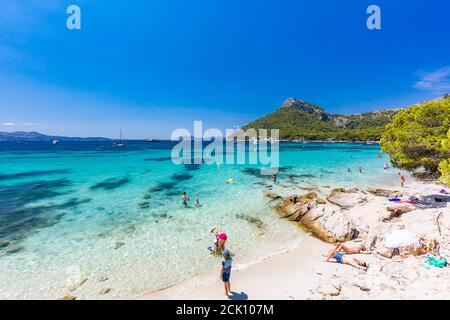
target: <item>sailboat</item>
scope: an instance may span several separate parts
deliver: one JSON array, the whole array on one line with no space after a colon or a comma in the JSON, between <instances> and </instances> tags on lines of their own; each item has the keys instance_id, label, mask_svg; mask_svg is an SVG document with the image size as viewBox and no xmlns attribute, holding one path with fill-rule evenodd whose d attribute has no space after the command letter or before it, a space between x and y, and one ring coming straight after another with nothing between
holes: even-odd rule
<instances>
[{"instance_id":1,"label":"sailboat","mask_svg":"<svg viewBox=\"0 0 450 320\"><path fill-rule=\"evenodd\" d=\"M119 141L121 142L117 143L113 143L113 147L116 148L122 148L126 146L124 145L126 144L122 143L122 130L120 130L120 139Z\"/></svg>"}]
</instances>

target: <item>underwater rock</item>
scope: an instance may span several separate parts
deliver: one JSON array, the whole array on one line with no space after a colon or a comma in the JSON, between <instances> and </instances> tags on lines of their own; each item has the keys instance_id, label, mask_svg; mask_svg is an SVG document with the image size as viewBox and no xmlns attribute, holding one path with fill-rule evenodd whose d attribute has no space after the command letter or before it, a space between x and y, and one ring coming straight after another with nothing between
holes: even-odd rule
<instances>
[{"instance_id":1,"label":"underwater rock","mask_svg":"<svg viewBox=\"0 0 450 320\"><path fill-rule=\"evenodd\" d=\"M114 249L116 250L120 248L125 245L125 243L120 241L119 241L115 243L115 245Z\"/></svg>"},{"instance_id":2,"label":"underwater rock","mask_svg":"<svg viewBox=\"0 0 450 320\"><path fill-rule=\"evenodd\" d=\"M6 253L8 255L14 254L19 252L23 250L23 247L17 246L19 247L14 247L7 250Z\"/></svg>"},{"instance_id":3,"label":"underwater rock","mask_svg":"<svg viewBox=\"0 0 450 320\"><path fill-rule=\"evenodd\" d=\"M8 241L4 240L0 240L0 250L1 248L5 248L11 243Z\"/></svg>"},{"instance_id":4,"label":"underwater rock","mask_svg":"<svg viewBox=\"0 0 450 320\"><path fill-rule=\"evenodd\" d=\"M277 194L269 191L265 191L267 192L264 192L265 196L273 200L276 200L281 198L282 197Z\"/></svg>"},{"instance_id":5,"label":"underwater rock","mask_svg":"<svg viewBox=\"0 0 450 320\"><path fill-rule=\"evenodd\" d=\"M112 290L109 288L102 288L99 293L100 295L104 295L110 292Z\"/></svg>"},{"instance_id":6,"label":"underwater rock","mask_svg":"<svg viewBox=\"0 0 450 320\"><path fill-rule=\"evenodd\" d=\"M80 281L68 287L69 291L74 291L76 290L88 281L88 279L87 278L84 278L80 279Z\"/></svg>"},{"instance_id":7,"label":"underwater rock","mask_svg":"<svg viewBox=\"0 0 450 320\"><path fill-rule=\"evenodd\" d=\"M240 215L236 215L237 218L240 219L244 220L252 224L255 224L258 229L264 229L265 227L265 223L260 219L259 218L247 215L242 215L242 214Z\"/></svg>"},{"instance_id":8,"label":"underwater rock","mask_svg":"<svg viewBox=\"0 0 450 320\"><path fill-rule=\"evenodd\" d=\"M150 203L148 202L142 202L138 204L138 207L141 209L148 209L150 207Z\"/></svg>"},{"instance_id":9,"label":"underwater rock","mask_svg":"<svg viewBox=\"0 0 450 320\"><path fill-rule=\"evenodd\" d=\"M123 186L123 185L128 184L131 180L127 177L123 178L111 178L104 181L96 184L91 187L90 190L96 190L100 189L105 190L113 190Z\"/></svg>"}]
</instances>

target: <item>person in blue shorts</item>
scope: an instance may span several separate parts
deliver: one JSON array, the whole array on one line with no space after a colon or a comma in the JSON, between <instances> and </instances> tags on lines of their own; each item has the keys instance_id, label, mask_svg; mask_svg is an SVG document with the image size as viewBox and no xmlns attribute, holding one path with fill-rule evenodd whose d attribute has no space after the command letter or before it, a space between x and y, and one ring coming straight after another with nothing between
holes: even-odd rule
<instances>
[{"instance_id":1,"label":"person in blue shorts","mask_svg":"<svg viewBox=\"0 0 450 320\"><path fill-rule=\"evenodd\" d=\"M325 261L328 262L331 258L335 259L337 263L342 264L346 264L362 270L367 271L368 267L368 264L364 261L360 260L356 258L345 255L342 251L339 250L339 246L338 245L335 249L331 250L327 257Z\"/></svg>"},{"instance_id":2,"label":"person in blue shorts","mask_svg":"<svg viewBox=\"0 0 450 320\"><path fill-rule=\"evenodd\" d=\"M220 277L224 283L225 293L225 294L228 298L231 294L230 284L230 280L232 265L232 260L230 251L228 249L224 249L222 252L223 259L222 264L221 272L220 273Z\"/></svg>"}]
</instances>

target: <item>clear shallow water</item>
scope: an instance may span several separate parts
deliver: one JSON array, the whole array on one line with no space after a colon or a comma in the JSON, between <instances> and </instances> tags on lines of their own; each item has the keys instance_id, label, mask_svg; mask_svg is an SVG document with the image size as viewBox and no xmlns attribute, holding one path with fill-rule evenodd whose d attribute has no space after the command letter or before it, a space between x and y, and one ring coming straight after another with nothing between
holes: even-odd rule
<instances>
[{"instance_id":1,"label":"clear shallow water","mask_svg":"<svg viewBox=\"0 0 450 320\"><path fill-rule=\"evenodd\" d=\"M46 143L0 143L0 298L59 298L68 294L83 298L131 298L173 285L193 276L206 274L220 266L220 259L208 253L206 248L213 242L208 230L215 225L229 234L228 246L235 255L235 264L243 266L271 254L297 239L301 234L297 227L287 221L278 219L264 193L272 183L267 177L260 177L258 165L174 165L169 158L173 143L165 142L150 144L142 142L127 142L127 148L115 150L104 142L65 142L56 146ZM376 156L381 151L377 145L345 144L287 144L281 144L279 179L271 190L284 196L294 193L306 193L301 188L318 187L325 195L334 187L379 187L396 185L398 179L393 170L383 171L383 163L388 162L385 155L381 159ZM184 190L193 200L199 196L202 206L198 208L182 208L180 198ZM71 278L88 278L87 283L71 293L67 288ZM111 292L104 296L98 294L101 288L111 288ZM102 145L108 146L102 152L95 149ZM232 177L236 183L230 185L225 182ZM102 277L109 277L104 283L97 280ZM357 172L361 165L363 173Z\"/></svg>"}]
</instances>

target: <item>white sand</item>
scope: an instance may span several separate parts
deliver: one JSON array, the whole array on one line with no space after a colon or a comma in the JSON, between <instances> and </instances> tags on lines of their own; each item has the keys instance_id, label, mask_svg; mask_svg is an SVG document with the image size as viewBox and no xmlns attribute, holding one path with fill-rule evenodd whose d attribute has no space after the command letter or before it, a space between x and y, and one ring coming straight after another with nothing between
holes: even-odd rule
<instances>
[{"instance_id":1,"label":"white sand","mask_svg":"<svg viewBox=\"0 0 450 320\"><path fill-rule=\"evenodd\" d=\"M318 286L318 279L312 275L318 270L328 269L329 273L339 265L332 263L325 263L323 255L332 246L308 236L298 247L292 251L274 256L240 271L233 271L231 279L231 290L236 292L235 299L247 298L252 299L277 299L281 300L292 299L306 299L310 294L309 290ZM219 279L220 265L220 259L218 259L217 280L213 283L196 285L195 283L202 280L196 278L173 287L144 296L143 299L179 299L198 300L211 299L216 300L227 299L224 293L223 284Z\"/></svg>"},{"instance_id":2,"label":"white sand","mask_svg":"<svg viewBox=\"0 0 450 320\"><path fill-rule=\"evenodd\" d=\"M324 296L319 289L322 285L339 287L341 293L333 299L450 299L450 268L424 268L425 256L416 257L412 256L401 259L387 259L375 253L366 255L354 255L370 264L370 269L366 272L349 266L324 261L324 256L333 246L310 236L306 236L293 251L279 254L241 270L232 272L231 288L235 293L232 299L269 300L267 299L284 300L324 299ZM217 273L203 278L195 277L178 285L143 296L141 299L174 299L201 300L210 299L215 300L228 299L224 293L223 283L219 280L220 262L218 257ZM450 230L447 226L450 218L450 205L445 208L418 210L405 215L396 224L406 223L412 228L415 220L418 231L429 232L430 227L435 228L436 213L443 212L442 221L444 229L441 239L441 251L448 253ZM386 207L389 203L386 198L373 197L370 202L353 209L365 216L386 212ZM409 184L403 191L408 194L423 195L437 194L441 186L434 184L426 184L415 181ZM240 261L234 261L237 266Z\"/></svg>"}]
</instances>

